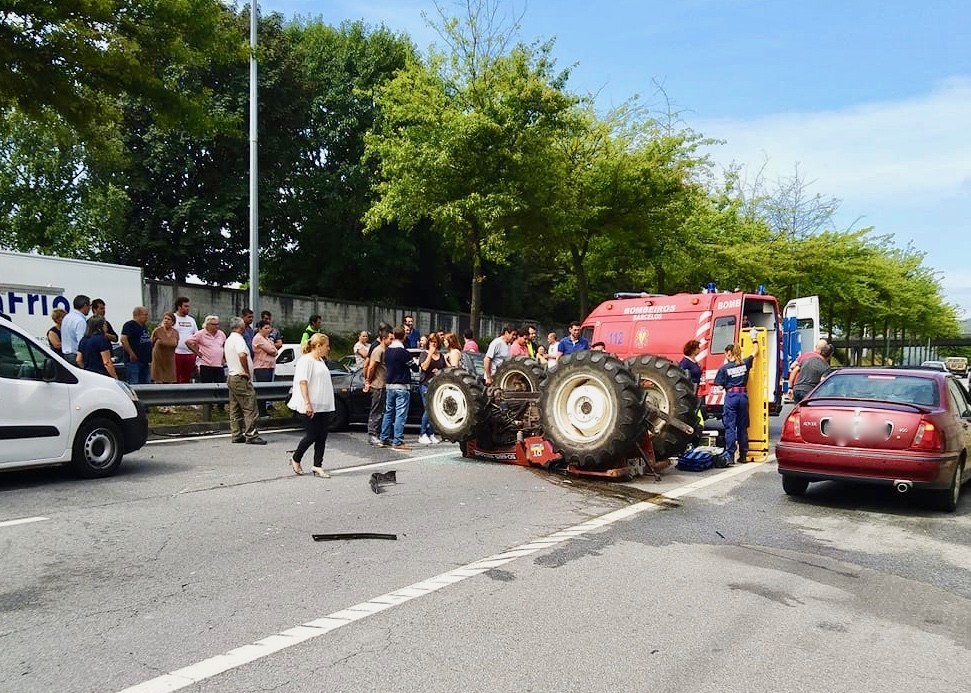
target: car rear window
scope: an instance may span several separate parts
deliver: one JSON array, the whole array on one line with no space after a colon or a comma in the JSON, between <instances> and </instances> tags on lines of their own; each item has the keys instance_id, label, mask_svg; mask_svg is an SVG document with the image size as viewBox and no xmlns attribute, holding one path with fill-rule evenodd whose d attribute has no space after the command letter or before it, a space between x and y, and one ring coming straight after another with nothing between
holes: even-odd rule
<instances>
[{"instance_id":1,"label":"car rear window","mask_svg":"<svg viewBox=\"0 0 971 693\"><path fill-rule=\"evenodd\" d=\"M926 406L939 406L939 392L937 383L934 379L905 375L894 375L855 373L835 373L822 382L813 394L814 398L827 397L882 400L883 401L898 401Z\"/></svg>"}]
</instances>

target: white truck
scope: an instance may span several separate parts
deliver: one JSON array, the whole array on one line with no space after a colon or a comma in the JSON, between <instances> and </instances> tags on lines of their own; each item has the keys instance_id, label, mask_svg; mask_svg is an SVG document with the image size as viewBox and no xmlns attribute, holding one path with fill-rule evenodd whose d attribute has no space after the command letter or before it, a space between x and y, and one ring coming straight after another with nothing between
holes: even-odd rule
<instances>
[{"instance_id":1,"label":"white truck","mask_svg":"<svg viewBox=\"0 0 971 693\"><path fill-rule=\"evenodd\" d=\"M0 251L0 313L4 313L16 324L39 339L46 341L46 333L53 324L51 313L56 307L70 312L74 295L85 294L92 300L100 298L106 302L106 317L117 331L131 317L133 307L144 305L142 268L105 263L5 251Z\"/></svg>"}]
</instances>

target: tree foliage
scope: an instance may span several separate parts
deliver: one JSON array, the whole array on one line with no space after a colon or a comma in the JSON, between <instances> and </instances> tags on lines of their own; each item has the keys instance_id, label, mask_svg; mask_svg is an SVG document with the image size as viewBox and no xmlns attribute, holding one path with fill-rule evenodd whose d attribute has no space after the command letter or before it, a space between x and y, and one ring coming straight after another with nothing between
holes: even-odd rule
<instances>
[{"instance_id":1,"label":"tree foliage","mask_svg":"<svg viewBox=\"0 0 971 693\"><path fill-rule=\"evenodd\" d=\"M184 126L208 120L207 93L190 93L178 88L179 67L205 65L215 56L233 49L215 28L226 9L219 0L75 0L52 2L45 0L1 0L0 5L0 61L5 67L0 73L0 107L16 109L33 118L43 119L53 112L90 142L102 142L106 125L115 122L118 97L134 97L150 103L157 116Z\"/></svg>"},{"instance_id":2,"label":"tree foliage","mask_svg":"<svg viewBox=\"0 0 971 693\"><path fill-rule=\"evenodd\" d=\"M550 144L576 100L564 91L565 75L556 73L548 44L532 47L518 44L504 54L496 50L506 42L489 21L488 2L481 2L461 21L447 21L441 29L453 48L447 56L433 52L426 64L413 60L377 94L382 116L378 128L367 139L367 152L379 163L381 179L377 186L378 198L364 218L372 231L391 222L410 229L429 219L444 246L456 256L472 259L471 308L473 325L479 320L481 288L487 263L504 263L512 252L514 236L529 232L523 227L535 205L536 177L544 169Z\"/></svg>"}]
</instances>

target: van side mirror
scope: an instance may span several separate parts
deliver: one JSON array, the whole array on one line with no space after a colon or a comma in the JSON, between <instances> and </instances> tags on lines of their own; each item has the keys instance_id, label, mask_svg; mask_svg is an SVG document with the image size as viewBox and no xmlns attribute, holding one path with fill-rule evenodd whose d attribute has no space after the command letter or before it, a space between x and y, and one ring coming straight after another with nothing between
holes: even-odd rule
<instances>
[{"instance_id":1,"label":"van side mirror","mask_svg":"<svg viewBox=\"0 0 971 693\"><path fill-rule=\"evenodd\" d=\"M57 379L58 371L57 366L53 359L47 358L44 362L42 369L42 379L46 382L52 382Z\"/></svg>"}]
</instances>

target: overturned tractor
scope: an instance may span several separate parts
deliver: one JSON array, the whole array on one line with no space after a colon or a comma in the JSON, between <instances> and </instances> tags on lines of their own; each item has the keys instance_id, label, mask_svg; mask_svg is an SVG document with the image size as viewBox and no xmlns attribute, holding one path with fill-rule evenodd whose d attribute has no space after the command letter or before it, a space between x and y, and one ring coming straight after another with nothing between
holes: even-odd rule
<instances>
[{"instance_id":1,"label":"overturned tractor","mask_svg":"<svg viewBox=\"0 0 971 693\"><path fill-rule=\"evenodd\" d=\"M538 466L561 466L580 474L628 479L654 469L654 460L673 456L685 449L695 432L697 402L691 382L677 365L663 357L643 356L623 361L602 351L580 351L560 358L556 369L548 372L532 358L519 357L501 364L488 388L462 368L449 368L430 381L426 401L430 421L442 438L460 443L464 456Z\"/></svg>"}]
</instances>

